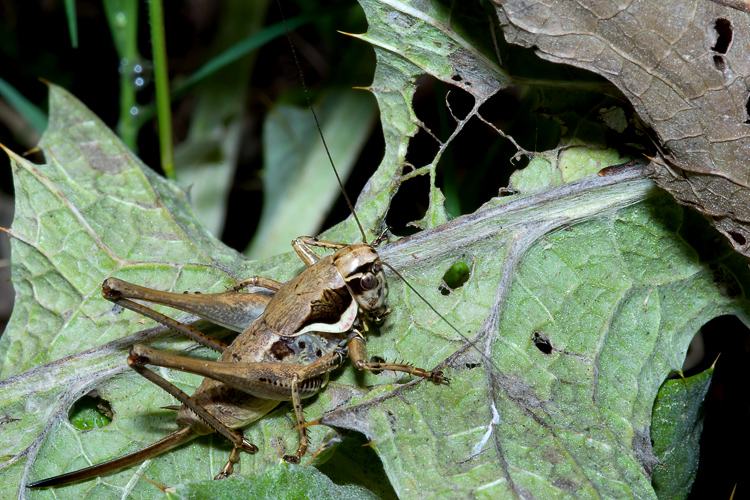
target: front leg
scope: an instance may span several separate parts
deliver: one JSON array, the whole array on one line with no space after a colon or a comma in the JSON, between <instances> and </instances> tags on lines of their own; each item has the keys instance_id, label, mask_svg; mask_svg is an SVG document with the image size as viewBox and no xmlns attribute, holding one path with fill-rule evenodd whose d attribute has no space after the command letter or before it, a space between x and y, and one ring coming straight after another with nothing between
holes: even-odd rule
<instances>
[{"instance_id":1,"label":"front leg","mask_svg":"<svg viewBox=\"0 0 750 500\"><path fill-rule=\"evenodd\" d=\"M294 239L291 244L294 250L303 262L309 267L310 267L320 260L320 256L310 247L315 246L320 246L316 244L318 241L316 237L303 236ZM333 248L339 248L338 246Z\"/></svg>"},{"instance_id":2,"label":"front leg","mask_svg":"<svg viewBox=\"0 0 750 500\"><path fill-rule=\"evenodd\" d=\"M313 265L320 260L320 256L311 247L318 247L336 250L349 246L348 244L343 243L320 240L316 237L306 236L302 236L292 240L292 246L295 251L303 262L309 267Z\"/></svg>"},{"instance_id":3,"label":"front leg","mask_svg":"<svg viewBox=\"0 0 750 500\"><path fill-rule=\"evenodd\" d=\"M436 384L449 383L449 379L443 375L442 370L430 371L422 368L418 368L408 364L391 363L383 362L369 362L367 356L366 345L364 339L359 331L355 330L350 337L348 344L349 354L356 368L361 370L374 371L389 370L407 373L430 380Z\"/></svg>"}]
</instances>

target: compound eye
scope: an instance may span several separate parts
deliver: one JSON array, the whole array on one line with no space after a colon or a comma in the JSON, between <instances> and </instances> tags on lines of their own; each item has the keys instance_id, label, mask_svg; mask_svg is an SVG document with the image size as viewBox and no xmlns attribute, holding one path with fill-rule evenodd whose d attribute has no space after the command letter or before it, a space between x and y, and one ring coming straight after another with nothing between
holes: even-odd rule
<instances>
[{"instance_id":1,"label":"compound eye","mask_svg":"<svg viewBox=\"0 0 750 500\"><path fill-rule=\"evenodd\" d=\"M377 287L378 281L376 277L373 273L368 272L362 277L360 281L360 285L362 289L368 291Z\"/></svg>"}]
</instances>

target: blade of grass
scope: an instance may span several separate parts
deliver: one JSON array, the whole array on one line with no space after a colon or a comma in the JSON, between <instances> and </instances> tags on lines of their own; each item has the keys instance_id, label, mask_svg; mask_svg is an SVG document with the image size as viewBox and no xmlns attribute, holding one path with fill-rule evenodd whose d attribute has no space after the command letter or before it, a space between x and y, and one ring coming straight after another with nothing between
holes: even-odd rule
<instances>
[{"instance_id":1,"label":"blade of grass","mask_svg":"<svg viewBox=\"0 0 750 500\"><path fill-rule=\"evenodd\" d=\"M18 113L22 115L37 132L43 133L47 126L47 115L39 108L26 98L4 79L0 78L0 94Z\"/></svg>"},{"instance_id":2,"label":"blade of grass","mask_svg":"<svg viewBox=\"0 0 750 500\"><path fill-rule=\"evenodd\" d=\"M78 48L78 43L77 16L76 11L75 0L65 0L65 9L68 25L72 48Z\"/></svg>"},{"instance_id":3,"label":"blade of grass","mask_svg":"<svg viewBox=\"0 0 750 500\"><path fill-rule=\"evenodd\" d=\"M219 70L236 61L272 40L284 34L284 27L282 23L278 23L261 30L245 38L211 59L197 70L193 75L174 88L172 95L173 100L181 97L194 86ZM324 14L304 14L288 20L288 26L290 30L311 22L325 15L333 15L332 11Z\"/></svg>"},{"instance_id":4,"label":"blade of grass","mask_svg":"<svg viewBox=\"0 0 750 500\"><path fill-rule=\"evenodd\" d=\"M161 0L149 0L149 14L151 29L151 38L152 44L157 113L161 159L161 165L166 177L170 179L176 179L176 173L174 167L174 161L171 114L171 105L166 56L164 20L163 15L163 8Z\"/></svg>"}]
</instances>

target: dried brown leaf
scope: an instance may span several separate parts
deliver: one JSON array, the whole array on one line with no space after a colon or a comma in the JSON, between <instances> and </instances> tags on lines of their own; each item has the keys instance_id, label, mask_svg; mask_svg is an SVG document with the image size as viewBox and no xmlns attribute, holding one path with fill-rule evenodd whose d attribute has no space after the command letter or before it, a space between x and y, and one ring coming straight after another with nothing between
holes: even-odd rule
<instances>
[{"instance_id":1,"label":"dried brown leaf","mask_svg":"<svg viewBox=\"0 0 750 500\"><path fill-rule=\"evenodd\" d=\"M635 1L627 3L564 0L560 1L496 0L497 12L508 42L535 48L539 56L550 61L572 65L601 75L617 86L630 101L645 123L656 132L661 154L651 162L650 176L679 202L694 207L706 215L729 240L735 250L750 257L750 168L750 120L749 114L750 42L750 14L740 5L725 5L709 2L674 0L656 3Z\"/></svg>"}]
</instances>

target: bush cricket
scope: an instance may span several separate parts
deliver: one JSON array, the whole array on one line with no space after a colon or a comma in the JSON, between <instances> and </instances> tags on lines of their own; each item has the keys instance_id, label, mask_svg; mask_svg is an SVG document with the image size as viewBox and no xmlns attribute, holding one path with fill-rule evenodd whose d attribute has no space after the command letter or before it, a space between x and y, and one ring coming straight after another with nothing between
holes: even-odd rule
<instances>
[{"instance_id":1,"label":"bush cricket","mask_svg":"<svg viewBox=\"0 0 750 500\"><path fill-rule=\"evenodd\" d=\"M107 300L151 318L220 353L216 362L191 359L164 353L136 343L132 348L126 362L132 369L176 398L183 405L176 407L178 430L145 448L103 463L29 484L30 488L54 486L95 477L148 459L204 434L218 432L234 445L229 459L215 478L220 479L231 475L242 450L253 453L258 449L244 437L241 429L262 418L283 401L292 401L299 434L299 446L295 452L283 457L289 463L298 463L309 445L301 400L314 395L324 386L329 372L340 366L348 353L356 368L369 371L393 370L428 379L437 384L449 382L441 371L432 371L405 364L368 361L364 339L370 322L381 322L389 312L386 302L388 290L383 263L379 259L376 249L384 235L367 244L365 234L358 220L364 243L348 245L305 236L295 239L292 246L308 268L285 284L261 277L252 277L221 294L189 295L153 290L110 277L102 284L102 295ZM171 306L242 332L230 345L215 340L136 301ZM150 369L149 365L189 372L206 377L191 397ZM258 307L258 301L267 301L263 314L243 330L248 308ZM248 287L261 287L276 293L270 300L241 292ZM316 246L334 250L334 254L321 258L312 250ZM344 193L355 219L354 208Z\"/></svg>"}]
</instances>

